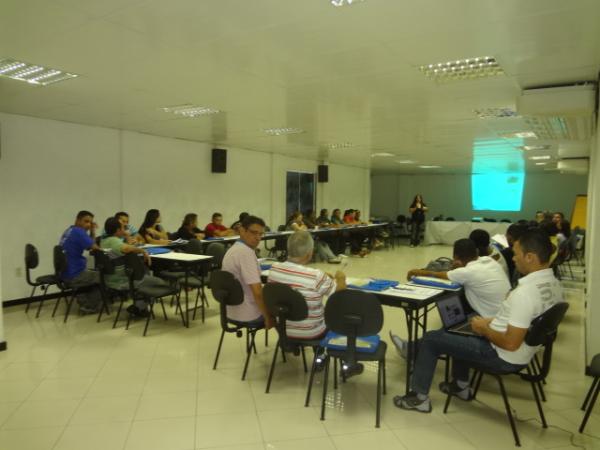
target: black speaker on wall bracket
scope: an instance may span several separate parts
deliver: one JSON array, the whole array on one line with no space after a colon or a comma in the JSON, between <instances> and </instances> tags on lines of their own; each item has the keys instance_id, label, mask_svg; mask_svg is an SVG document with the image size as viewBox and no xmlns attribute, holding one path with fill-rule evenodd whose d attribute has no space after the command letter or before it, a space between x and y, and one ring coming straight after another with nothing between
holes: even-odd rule
<instances>
[{"instance_id":1,"label":"black speaker on wall bracket","mask_svg":"<svg viewBox=\"0 0 600 450\"><path fill-rule=\"evenodd\" d=\"M318 182L325 183L323 182L328 182L328 165L319 165L318 168Z\"/></svg>"},{"instance_id":2,"label":"black speaker on wall bracket","mask_svg":"<svg viewBox=\"0 0 600 450\"><path fill-rule=\"evenodd\" d=\"M214 148L212 151L212 173L226 173L227 161L227 150L223 149Z\"/></svg>"}]
</instances>

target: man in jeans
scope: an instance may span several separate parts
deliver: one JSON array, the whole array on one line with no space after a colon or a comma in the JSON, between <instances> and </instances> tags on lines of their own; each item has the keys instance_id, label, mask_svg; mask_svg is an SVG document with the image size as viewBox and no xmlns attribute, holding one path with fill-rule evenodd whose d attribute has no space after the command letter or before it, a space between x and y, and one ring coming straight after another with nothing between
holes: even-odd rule
<instances>
[{"instance_id":1,"label":"man in jeans","mask_svg":"<svg viewBox=\"0 0 600 450\"><path fill-rule=\"evenodd\" d=\"M479 336L465 336L449 333L444 330L439 330L426 333L421 343L412 379L412 391L406 395L394 397L394 405L400 408L428 413L432 408L428 394L431 386L436 365L440 355L447 355L453 358L452 381L439 384L441 392L449 393L467 401L473 397L469 384L469 369L472 364L494 370L513 370L525 367L533 357L539 348L527 345L524 340L531 322L556 303L564 301L561 285L549 267L549 261L553 248L547 235L541 230L531 230L524 233L514 245L514 260L517 270L524 275L519 281L518 285L502 304L499 312L493 317L475 317L471 320L472 328Z\"/></svg>"},{"instance_id":2,"label":"man in jeans","mask_svg":"<svg viewBox=\"0 0 600 450\"><path fill-rule=\"evenodd\" d=\"M87 261L83 251L94 250L99 250L99 248L95 243L95 230L97 226L93 221L94 216L91 212L83 210L77 214L75 224L71 226L63 233L59 244L63 249L65 253L67 261L67 269L61 274L61 278L72 288L77 289L89 287L90 289L77 295L77 299L82 313L90 313L97 312L101 306L101 296L97 286L99 282L99 272L87 269Z\"/></svg>"}]
</instances>

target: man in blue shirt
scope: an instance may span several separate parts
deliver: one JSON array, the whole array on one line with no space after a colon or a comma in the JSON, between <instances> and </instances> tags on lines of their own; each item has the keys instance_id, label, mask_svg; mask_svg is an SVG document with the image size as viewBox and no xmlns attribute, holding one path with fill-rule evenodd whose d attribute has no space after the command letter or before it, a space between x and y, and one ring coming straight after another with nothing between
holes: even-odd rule
<instances>
[{"instance_id":1,"label":"man in blue shirt","mask_svg":"<svg viewBox=\"0 0 600 450\"><path fill-rule=\"evenodd\" d=\"M83 253L87 250L100 250L94 241L95 235L95 229L97 226L93 221L94 215L88 211L80 211L77 215L75 224L71 226L63 233L59 244L63 249L66 255L67 261L67 268L61 275L62 279L68 283L68 285L76 289L97 285L99 282L99 272L87 269L87 260ZM77 296L77 300L83 313L88 313L97 312L101 305L101 297L97 287L81 293Z\"/></svg>"}]
</instances>

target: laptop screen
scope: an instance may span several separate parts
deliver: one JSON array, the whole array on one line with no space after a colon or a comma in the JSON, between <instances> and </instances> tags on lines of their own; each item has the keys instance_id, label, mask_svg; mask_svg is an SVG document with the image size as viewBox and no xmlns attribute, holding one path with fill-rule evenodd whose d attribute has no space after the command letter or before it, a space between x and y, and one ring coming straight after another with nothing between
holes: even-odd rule
<instances>
[{"instance_id":1,"label":"laptop screen","mask_svg":"<svg viewBox=\"0 0 600 450\"><path fill-rule=\"evenodd\" d=\"M437 306L444 328L448 328L466 321L467 319L462 306L460 295L454 294L443 299L437 302Z\"/></svg>"}]
</instances>

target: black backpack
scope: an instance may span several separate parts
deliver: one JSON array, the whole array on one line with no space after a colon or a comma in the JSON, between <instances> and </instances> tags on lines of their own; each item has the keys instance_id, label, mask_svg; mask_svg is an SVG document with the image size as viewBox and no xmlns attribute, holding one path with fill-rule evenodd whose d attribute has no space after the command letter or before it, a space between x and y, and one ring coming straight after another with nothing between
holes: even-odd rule
<instances>
[{"instance_id":1,"label":"black backpack","mask_svg":"<svg viewBox=\"0 0 600 450\"><path fill-rule=\"evenodd\" d=\"M436 259L429 262L425 268L427 270L437 272L446 272L452 269L453 260L449 258L445 257L440 257Z\"/></svg>"}]
</instances>

